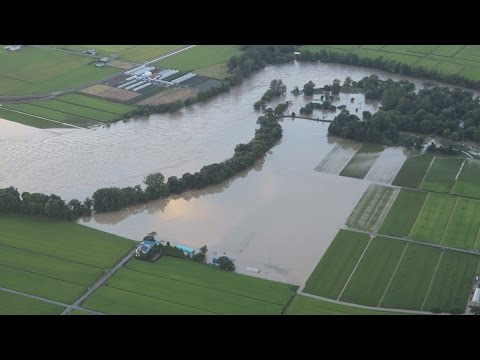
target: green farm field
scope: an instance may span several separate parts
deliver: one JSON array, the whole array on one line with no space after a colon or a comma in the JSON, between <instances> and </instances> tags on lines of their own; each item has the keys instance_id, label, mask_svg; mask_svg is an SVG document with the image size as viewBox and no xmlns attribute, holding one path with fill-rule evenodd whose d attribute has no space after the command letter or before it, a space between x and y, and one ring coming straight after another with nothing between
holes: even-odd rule
<instances>
[{"instance_id":1,"label":"green farm field","mask_svg":"<svg viewBox=\"0 0 480 360\"><path fill-rule=\"evenodd\" d=\"M408 158L403 165L395 178L392 183L392 185L400 186L415 189L419 187L428 169L433 158L433 155L429 153L427 153L420 155L416 155Z\"/></svg>"},{"instance_id":2,"label":"green farm field","mask_svg":"<svg viewBox=\"0 0 480 360\"><path fill-rule=\"evenodd\" d=\"M383 220L393 203L398 192L395 188L376 184L371 184L358 203L348 219L346 225L355 229L366 231L376 232L382 223Z\"/></svg>"},{"instance_id":3,"label":"green farm field","mask_svg":"<svg viewBox=\"0 0 480 360\"><path fill-rule=\"evenodd\" d=\"M474 45L468 46L464 45L305 45L300 50L309 50L313 52L317 52L321 50L329 50L341 53L345 53L349 52L360 57L373 59L381 57L399 62L408 64L414 67L422 67L442 72L446 74L457 74L464 77L475 80L480 79L480 45Z\"/></svg>"},{"instance_id":4,"label":"green farm field","mask_svg":"<svg viewBox=\"0 0 480 360\"><path fill-rule=\"evenodd\" d=\"M43 119L33 116L26 114L19 113L12 111L6 109L0 108L0 118L14 122L24 125L38 128L42 129L57 128L67 128L68 126Z\"/></svg>"},{"instance_id":5,"label":"green farm field","mask_svg":"<svg viewBox=\"0 0 480 360\"><path fill-rule=\"evenodd\" d=\"M363 144L356 154L354 155L339 175L344 176L355 178L362 179L366 176L368 172L375 162L380 155L384 148L380 145L368 144Z\"/></svg>"},{"instance_id":6,"label":"green farm field","mask_svg":"<svg viewBox=\"0 0 480 360\"><path fill-rule=\"evenodd\" d=\"M135 109L135 107L127 105L99 99L90 96L78 94L69 94L56 98L60 101L77 105L94 109L115 114L120 115L127 113Z\"/></svg>"},{"instance_id":7,"label":"green farm field","mask_svg":"<svg viewBox=\"0 0 480 360\"><path fill-rule=\"evenodd\" d=\"M426 295L438 262L440 257L441 252L438 248L410 243L409 243L402 259L382 302L380 303L380 307L420 310Z\"/></svg>"},{"instance_id":8,"label":"green farm field","mask_svg":"<svg viewBox=\"0 0 480 360\"><path fill-rule=\"evenodd\" d=\"M22 95L48 93L54 91L64 90L104 78L119 72L119 69L108 67L99 68L91 65L92 59L87 57L51 49L34 47L27 47L15 52L4 52L0 53L0 95Z\"/></svg>"},{"instance_id":9,"label":"green farm field","mask_svg":"<svg viewBox=\"0 0 480 360\"><path fill-rule=\"evenodd\" d=\"M154 66L167 67L184 71L192 71L200 73L204 70L212 70L213 65L225 64L232 56L241 53L237 45L200 45L158 61L153 64ZM219 71L221 75L225 74L224 67L211 72L209 76L217 77L216 71Z\"/></svg>"},{"instance_id":10,"label":"green farm field","mask_svg":"<svg viewBox=\"0 0 480 360\"><path fill-rule=\"evenodd\" d=\"M402 315L405 313L401 313L363 309L329 302L299 295L294 298L287 311L287 315Z\"/></svg>"},{"instance_id":11,"label":"green farm field","mask_svg":"<svg viewBox=\"0 0 480 360\"><path fill-rule=\"evenodd\" d=\"M445 251L441 259L423 309L429 311L434 307L439 307L443 312L447 312L454 308L465 310L472 287L473 282L478 266L480 258L475 255L462 253L451 251Z\"/></svg>"},{"instance_id":12,"label":"green farm field","mask_svg":"<svg viewBox=\"0 0 480 360\"><path fill-rule=\"evenodd\" d=\"M98 56L104 56L109 57L113 54L117 54L119 55L118 59L140 63L144 61L152 60L158 57L162 56L179 49L186 45L49 45L57 48L71 50L80 52L84 50L95 49Z\"/></svg>"},{"instance_id":13,"label":"green farm field","mask_svg":"<svg viewBox=\"0 0 480 360\"><path fill-rule=\"evenodd\" d=\"M111 268L133 246L133 242L110 234L105 233L72 223L22 216L9 216L5 215L0 217L0 287L4 287L68 304L72 303L86 291L87 287L102 275L107 268Z\"/></svg>"},{"instance_id":14,"label":"green farm field","mask_svg":"<svg viewBox=\"0 0 480 360\"><path fill-rule=\"evenodd\" d=\"M109 112L102 111L87 107L64 102L59 100L47 100L34 103L36 106L43 107L49 109L84 118L90 119L97 122L108 122L116 119L120 116Z\"/></svg>"},{"instance_id":15,"label":"green farm field","mask_svg":"<svg viewBox=\"0 0 480 360\"><path fill-rule=\"evenodd\" d=\"M346 230L340 230L310 276L305 285L304 292L328 298L337 299L340 293L370 240L369 235Z\"/></svg>"},{"instance_id":16,"label":"green farm field","mask_svg":"<svg viewBox=\"0 0 480 360\"><path fill-rule=\"evenodd\" d=\"M410 237L415 240L436 243L440 243L451 213L456 201L456 197L448 195L433 193L428 193L421 211L420 212L410 233Z\"/></svg>"},{"instance_id":17,"label":"green farm field","mask_svg":"<svg viewBox=\"0 0 480 360\"><path fill-rule=\"evenodd\" d=\"M63 307L38 300L15 294L9 293L4 291L0 291L0 315L55 315L59 314L63 311Z\"/></svg>"},{"instance_id":18,"label":"green farm field","mask_svg":"<svg viewBox=\"0 0 480 360\"><path fill-rule=\"evenodd\" d=\"M480 199L480 161L473 159L467 159L465 163L451 192L451 193L463 196L476 198Z\"/></svg>"},{"instance_id":19,"label":"green farm field","mask_svg":"<svg viewBox=\"0 0 480 360\"><path fill-rule=\"evenodd\" d=\"M442 240L442 244L450 246L468 249L474 247L480 225L480 200L469 199L467 198L458 197L455 206L453 210Z\"/></svg>"},{"instance_id":20,"label":"green farm field","mask_svg":"<svg viewBox=\"0 0 480 360\"><path fill-rule=\"evenodd\" d=\"M420 186L420 189L443 193L449 193L455 183L456 177L465 159L440 158L436 157L426 175Z\"/></svg>"},{"instance_id":21,"label":"green farm field","mask_svg":"<svg viewBox=\"0 0 480 360\"><path fill-rule=\"evenodd\" d=\"M138 302L146 305L141 313L152 314L181 314L185 313L200 314L280 314L294 293L291 285L269 281L232 273L223 272L207 266L170 257L163 257L154 264L133 260L128 263L127 268L122 269L109 280L108 285L95 292L85 303L84 307L108 313L123 314L134 313L131 309L137 310Z\"/></svg>"},{"instance_id":22,"label":"green farm field","mask_svg":"<svg viewBox=\"0 0 480 360\"><path fill-rule=\"evenodd\" d=\"M370 243L364 255L360 261L357 267L340 298L341 301L371 306L378 306L379 303L395 270L405 248L406 242L384 238L376 237Z\"/></svg>"},{"instance_id":23,"label":"green farm field","mask_svg":"<svg viewBox=\"0 0 480 360\"><path fill-rule=\"evenodd\" d=\"M393 236L400 237L408 235L421 209L427 195L428 193L406 189L401 189L383 222L378 233Z\"/></svg>"}]
</instances>

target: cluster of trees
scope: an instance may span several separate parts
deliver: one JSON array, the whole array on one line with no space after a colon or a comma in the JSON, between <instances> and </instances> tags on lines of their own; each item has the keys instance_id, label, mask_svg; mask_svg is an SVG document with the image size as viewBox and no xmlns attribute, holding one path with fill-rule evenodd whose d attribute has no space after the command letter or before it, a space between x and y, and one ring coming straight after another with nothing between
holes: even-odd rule
<instances>
[{"instance_id":1,"label":"cluster of trees","mask_svg":"<svg viewBox=\"0 0 480 360\"><path fill-rule=\"evenodd\" d=\"M0 213L12 213L46 217L64 220L73 220L79 217L86 216L91 214L92 200L87 198L83 203L76 199L71 200L68 204L60 197L54 194L49 195L38 193L33 193L25 192L20 195L17 189L13 187L0 189Z\"/></svg>"},{"instance_id":2,"label":"cluster of trees","mask_svg":"<svg viewBox=\"0 0 480 360\"><path fill-rule=\"evenodd\" d=\"M376 58L360 58L357 54L346 52L346 53L323 49L318 52L312 52L308 50L303 51L296 57L298 61L307 62L314 62L319 61L327 63L331 62L380 69L388 72L411 76L424 78L480 90L480 80L474 80L455 74L447 74L439 71L434 68L427 68L420 66L411 65L384 58L380 56Z\"/></svg>"},{"instance_id":3,"label":"cluster of trees","mask_svg":"<svg viewBox=\"0 0 480 360\"><path fill-rule=\"evenodd\" d=\"M160 173L155 173L146 177L144 183L147 187L143 190L140 185L133 187L119 188L115 187L98 189L93 195L93 209L98 213L118 210L132 205L146 202L150 200L164 198L172 194L179 194L191 189L201 189L212 184L217 184L231 177L235 174L251 166L280 140L282 136L282 129L276 119L274 110L268 108L264 115L260 116L257 121L260 126L255 132L254 138L248 144L238 144L235 148L233 156L225 161L204 166L201 170L192 174L187 172L180 178L173 176L169 177L165 184L165 177Z\"/></svg>"},{"instance_id":4,"label":"cluster of trees","mask_svg":"<svg viewBox=\"0 0 480 360\"><path fill-rule=\"evenodd\" d=\"M301 107L300 112L300 114L311 115L314 109L321 109L330 111L334 111L338 108L329 102L331 101L326 100L321 103L319 103L309 102L305 107Z\"/></svg>"},{"instance_id":5,"label":"cluster of trees","mask_svg":"<svg viewBox=\"0 0 480 360\"><path fill-rule=\"evenodd\" d=\"M239 84L254 72L264 68L267 64L277 64L291 62L295 59L294 52L296 48L292 46L274 45L244 45L239 48L243 51L241 55L235 55L231 57L227 64L230 75L225 78L219 86L201 91L195 96L188 98L184 101L179 100L171 103L156 105L151 105L139 106L130 112L125 114L123 118L146 116L156 113L174 112L179 110L186 106L192 105L198 102L206 101L215 96L222 93L228 92L230 88Z\"/></svg>"},{"instance_id":6,"label":"cluster of trees","mask_svg":"<svg viewBox=\"0 0 480 360\"><path fill-rule=\"evenodd\" d=\"M352 85L366 92L364 96L374 99L379 99L382 105L381 110L370 116L364 116L368 121L362 122L355 116L343 112L335 118L329 129L330 134L357 140L389 144L396 143L399 138L399 131L404 131L422 134L433 134L445 137L455 141L470 140L480 142L480 101L478 97L473 98L473 92L461 89L453 89L429 83L424 84L424 88L415 93L415 85L407 81L380 80L377 75L371 75ZM438 151L448 151L448 149L442 149Z\"/></svg>"},{"instance_id":7,"label":"cluster of trees","mask_svg":"<svg viewBox=\"0 0 480 360\"><path fill-rule=\"evenodd\" d=\"M270 86L265 92L262 97L261 101L267 102L271 101L274 97L278 97L286 95L287 87L281 79L275 79L271 81Z\"/></svg>"}]
</instances>

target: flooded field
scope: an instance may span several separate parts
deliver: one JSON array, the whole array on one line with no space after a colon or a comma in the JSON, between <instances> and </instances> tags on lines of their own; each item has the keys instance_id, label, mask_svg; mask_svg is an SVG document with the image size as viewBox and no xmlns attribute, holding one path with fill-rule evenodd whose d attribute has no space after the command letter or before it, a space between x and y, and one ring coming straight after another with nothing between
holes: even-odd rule
<instances>
[{"instance_id":1,"label":"flooded field","mask_svg":"<svg viewBox=\"0 0 480 360\"><path fill-rule=\"evenodd\" d=\"M366 180L388 184L392 184L391 183L404 163L408 156L409 152L408 150L401 148L387 148L382 152L369 171L365 177L365 181Z\"/></svg>"},{"instance_id":2,"label":"flooded field","mask_svg":"<svg viewBox=\"0 0 480 360\"><path fill-rule=\"evenodd\" d=\"M337 154L332 149L344 146L342 141L327 137L328 124L302 119L284 119L282 123L285 135L279 144L251 169L220 185L117 212L97 215L80 220L82 224L138 240L150 231L156 231L162 240L194 247L208 245L210 255L223 252L234 257L239 272L246 272L246 267L259 268L258 276L303 285L339 229L345 222L370 182L313 171L317 165L333 174L341 170L337 162L348 163L354 156ZM319 94L312 97L294 96L289 93L293 86L301 87L311 79L319 87L349 76L355 81L376 72L382 78L405 78L375 70L331 64L306 64L296 63L266 68L227 93L174 114L162 114L115 124L109 128L40 130L0 120L0 187L15 186L21 191L55 193L68 200L75 197L83 200L100 187L140 185L146 175L160 170L167 177L196 171L206 164L222 161L232 155L235 144L248 142L254 136L258 114L252 106L263 94L272 79L282 79L288 87L288 96L274 103L292 101L289 111L299 112L300 107L311 101L319 100ZM342 94L334 105L345 105L352 113L375 112L378 104L367 102L361 94ZM391 167L390 171L376 169L372 161L363 171L374 180L390 178L394 171L397 155L391 154L381 161ZM311 117L333 119L337 113L315 110ZM331 160L321 161L332 151ZM417 87L423 82L415 79Z\"/></svg>"}]
</instances>

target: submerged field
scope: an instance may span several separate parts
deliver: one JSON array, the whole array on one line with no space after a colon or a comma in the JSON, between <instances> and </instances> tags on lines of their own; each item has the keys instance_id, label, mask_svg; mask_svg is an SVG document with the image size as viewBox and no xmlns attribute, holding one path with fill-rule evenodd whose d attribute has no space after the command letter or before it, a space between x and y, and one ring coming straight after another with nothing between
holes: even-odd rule
<instances>
[{"instance_id":1,"label":"submerged field","mask_svg":"<svg viewBox=\"0 0 480 360\"><path fill-rule=\"evenodd\" d=\"M103 274L105 270L112 267L133 246L133 242L129 240L72 223L24 216L5 216L0 216L0 286L69 304L86 291L87 287Z\"/></svg>"},{"instance_id":2,"label":"submerged field","mask_svg":"<svg viewBox=\"0 0 480 360\"><path fill-rule=\"evenodd\" d=\"M399 191L394 188L375 184L371 184L357 205L348 219L346 225L355 229L366 231L376 232L379 228L393 203Z\"/></svg>"},{"instance_id":3,"label":"submerged field","mask_svg":"<svg viewBox=\"0 0 480 360\"><path fill-rule=\"evenodd\" d=\"M265 314L281 314L289 300L294 295L293 288L289 285L232 273L223 272L207 266L170 257L163 257L156 263L148 263L137 260L131 260L126 267L122 269L109 280L107 285L99 289L84 303L83 307L111 314Z\"/></svg>"},{"instance_id":4,"label":"submerged field","mask_svg":"<svg viewBox=\"0 0 480 360\"><path fill-rule=\"evenodd\" d=\"M384 148L382 146L370 144L363 144L357 152L351 159L339 175L344 176L361 179L365 177L373 165L380 155Z\"/></svg>"},{"instance_id":5,"label":"submerged field","mask_svg":"<svg viewBox=\"0 0 480 360\"><path fill-rule=\"evenodd\" d=\"M336 145L324 158L315 168L314 170L321 172L338 175L341 171L347 164L352 158L362 145L358 143L342 142Z\"/></svg>"}]
</instances>

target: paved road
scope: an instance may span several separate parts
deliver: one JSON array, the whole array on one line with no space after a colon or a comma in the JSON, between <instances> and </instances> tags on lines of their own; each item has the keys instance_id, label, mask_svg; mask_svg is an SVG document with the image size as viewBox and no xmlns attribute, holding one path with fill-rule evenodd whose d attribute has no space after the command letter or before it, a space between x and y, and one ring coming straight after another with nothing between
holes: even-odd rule
<instances>
[{"instance_id":1,"label":"paved road","mask_svg":"<svg viewBox=\"0 0 480 360\"><path fill-rule=\"evenodd\" d=\"M198 45L191 45L186 47L185 47L181 49L168 54L152 60L144 63L144 65L148 65L155 62L160 60L171 56L176 54L194 47Z\"/></svg>"},{"instance_id":2,"label":"paved road","mask_svg":"<svg viewBox=\"0 0 480 360\"><path fill-rule=\"evenodd\" d=\"M60 315L65 315L72 310L79 307L81 303L82 303L96 290L101 286L133 256L135 252L136 247L130 251L125 257L97 281L95 284L88 288L87 292L78 299L73 304L68 306Z\"/></svg>"},{"instance_id":3,"label":"paved road","mask_svg":"<svg viewBox=\"0 0 480 360\"><path fill-rule=\"evenodd\" d=\"M70 305L59 302L41 297L21 292L14 290L8 288L0 287L0 291L2 291L14 294L23 296L41 301L49 303L63 307L68 308ZM88 312L99 315L105 315L104 313L82 308L78 306L75 306L74 309L82 310L83 311Z\"/></svg>"}]
</instances>

